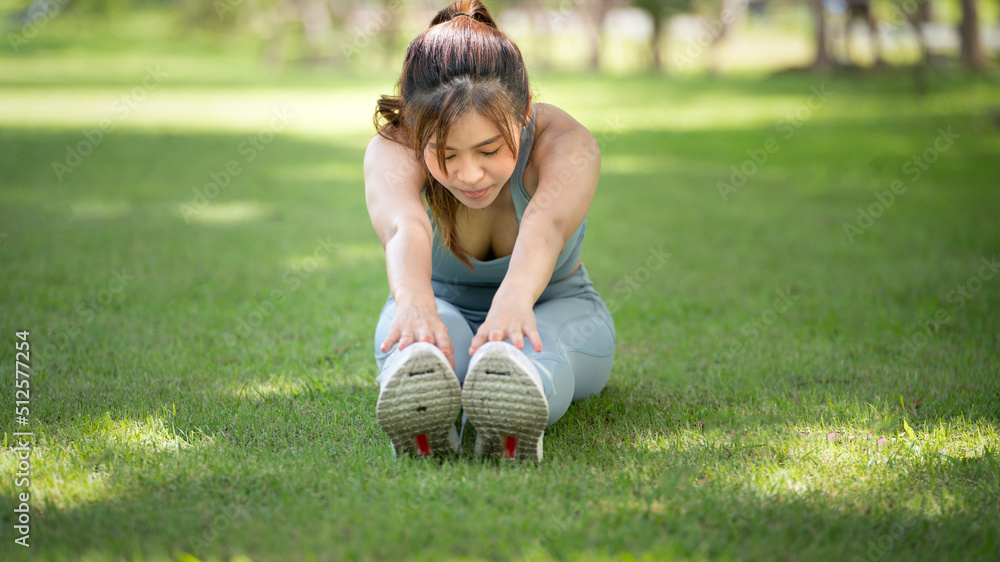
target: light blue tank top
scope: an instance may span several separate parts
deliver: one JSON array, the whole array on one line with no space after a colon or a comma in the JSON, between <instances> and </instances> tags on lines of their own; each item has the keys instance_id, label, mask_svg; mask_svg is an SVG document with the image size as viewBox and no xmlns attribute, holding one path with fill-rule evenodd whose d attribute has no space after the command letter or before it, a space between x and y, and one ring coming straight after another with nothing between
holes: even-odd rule
<instances>
[{"instance_id":1,"label":"light blue tank top","mask_svg":"<svg viewBox=\"0 0 1000 562\"><path fill-rule=\"evenodd\" d=\"M507 272L510 261L510 256L484 261L470 258L474 271L465 266L444 244L435 223L434 228L434 244L432 256L432 281L449 284L473 287L499 287ZM519 154L515 169L510 179L509 186L519 225L530 198L523 185L523 176L533 144L535 129L535 112L533 107L531 120L521 131L521 138ZM557 259L550 283L560 280L572 273L580 259L582 244L586 228L586 218L567 241Z\"/></svg>"}]
</instances>

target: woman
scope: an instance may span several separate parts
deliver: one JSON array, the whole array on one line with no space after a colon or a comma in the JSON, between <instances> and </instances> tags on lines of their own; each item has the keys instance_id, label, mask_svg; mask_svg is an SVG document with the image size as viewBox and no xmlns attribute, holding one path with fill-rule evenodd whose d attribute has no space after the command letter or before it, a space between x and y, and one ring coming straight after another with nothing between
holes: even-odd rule
<instances>
[{"instance_id":1,"label":"woman","mask_svg":"<svg viewBox=\"0 0 1000 562\"><path fill-rule=\"evenodd\" d=\"M461 408L477 431L475 454L541 461L543 429L563 416L570 403L598 393L608 381L616 339L611 315L590 281L580 258L586 216L597 186L600 164L596 140L581 124L555 106L532 103L524 62L516 45L498 29L480 0L453 2L408 46L396 96L381 96L375 116L377 132L366 152L364 166L367 205L373 226L385 249L390 295L382 311L375 334L375 357L381 372L377 418L394 445L394 452L428 456L458 452L461 443L454 424Z\"/></svg>"}]
</instances>

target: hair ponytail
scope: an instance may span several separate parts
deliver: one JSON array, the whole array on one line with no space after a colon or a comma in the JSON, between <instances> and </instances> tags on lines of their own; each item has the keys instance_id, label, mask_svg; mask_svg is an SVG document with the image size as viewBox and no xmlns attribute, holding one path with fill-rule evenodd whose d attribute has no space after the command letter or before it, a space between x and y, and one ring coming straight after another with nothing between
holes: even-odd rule
<instances>
[{"instance_id":1,"label":"hair ponytail","mask_svg":"<svg viewBox=\"0 0 1000 562\"><path fill-rule=\"evenodd\" d=\"M491 16L481 1L466 0L453 2L439 12L432 20L430 25L433 26L453 20L462 15L485 24L495 29L499 29Z\"/></svg>"}]
</instances>

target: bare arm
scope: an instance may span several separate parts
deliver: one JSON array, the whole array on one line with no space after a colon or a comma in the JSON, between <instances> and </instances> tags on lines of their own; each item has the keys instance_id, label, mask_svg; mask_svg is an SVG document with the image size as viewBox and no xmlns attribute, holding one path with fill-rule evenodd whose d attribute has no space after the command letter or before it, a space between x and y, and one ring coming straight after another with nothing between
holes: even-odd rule
<instances>
[{"instance_id":1,"label":"bare arm","mask_svg":"<svg viewBox=\"0 0 1000 562\"><path fill-rule=\"evenodd\" d=\"M431 283L431 263L433 232L420 195L424 171L409 148L376 135L369 144L364 158L364 172L367 207L373 227L385 250L388 282L397 310L388 334L381 347L385 352L398 342L401 349L416 341L425 341L437 345L453 363L453 349L445 326L438 315Z\"/></svg>"},{"instance_id":2,"label":"bare arm","mask_svg":"<svg viewBox=\"0 0 1000 562\"><path fill-rule=\"evenodd\" d=\"M548 113L551 118L544 136L539 133L539 141L532 151L539 164L538 186L523 215L507 275L495 295L489 315L472 342L472 352L486 341L510 340L518 348L523 348L523 338L527 336L537 351L542 349L531 309L550 281L558 257L569 238L584 220L595 194L600 172L600 151L597 141L589 131L569 115L555 107L539 104L538 108Z\"/></svg>"}]
</instances>

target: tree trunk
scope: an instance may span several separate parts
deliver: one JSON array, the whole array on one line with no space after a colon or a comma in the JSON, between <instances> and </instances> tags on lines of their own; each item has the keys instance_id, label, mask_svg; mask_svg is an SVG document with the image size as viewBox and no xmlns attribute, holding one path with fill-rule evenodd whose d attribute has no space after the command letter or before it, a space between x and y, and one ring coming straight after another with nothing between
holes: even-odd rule
<instances>
[{"instance_id":1,"label":"tree trunk","mask_svg":"<svg viewBox=\"0 0 1000 562\"><path fill-rule=\"evenodd\" d=\"M929 62L929 55L924 34L924 25L931 20L931 8L929 2L922 2L919 6L916 14L910 14L906 12L902 12L913 29L918 41L920 55L917 63L914 67L914 82L916 91L918 95L922 95L926 93L928 89L926 75Z\"/></svg>"},{"instance_id":2,"label":"tree trunk","mask_svg":"<svg viewBox=\"0 0 1000 562\"><path fill-rule=\"evenodd\" d=\"M278 74L283 70L287 58L286 45L286 26L291 18L290 10L291 6L290 2L281 1L272 6L265 13L267 28L263 48L263 64L267 71L273 74Z\"/></svg>"},{"instance_id":3,"label":"tree trunk","mask_svg":"<svg viewBox=\"0 0 1000 562\"><path fill-rule=\"evenodd\" d=\"M590 54L589 67L592 71L598 71L600 67L601 50L602 46L601 35L605 19L610 6L610 0L591 0L581 5L580 9L589 25Z\"/></svg>"},{"instance_id":4,"label":"tree trunk","mask_svg":"<svg viewBox=\"0 0 1000 562\"><path fill-rule=\"evenodd\" d=\"M813 68L823 70L828 70L831 66L831 60L828 52L827 43L827 35L825 11L823 0L813 0L812 2L815 19L815 32L816 54L813 64Z\"/></svg>"},{"instance_id":5,"label":"tree trunk","mask_svg":"<svg viewBox=\"0 0 1000 562\"><path fill-rule=\"evenodd\" d=\"M653 69L657 72L662 72L662 60L660 50L660 44L664 34L665 21L661 14L657 13L653 13L653 27L651 40L652 58Z\"/></svg>"},{"instance_id":6,"label":"tree trunk","mask_svg":"<svg viewBox=\"0 0 1000 562\"><path fill-rule=\"evenodd\" d=\"M961 40L961 59L969 71L976 73L981 73L987 71L987 66L980 38L976 0L961 0L962 12L962 20L959 28Z\"/></svg>"},{"instance_id":7,"label":"tree trunk","mask_svg":"<svg viewBox=\"0 0 1000 562\"><path fill-rule=\"evenodd\" d=\"M720 26L717 31L713 28L713 36L708 47L708 58L707 65L710 74L715 75L719 74L719 47L730 34L735 24L744 21L747 17L749 3L744 0L722 0L719 9L719 16L717 21Z\"/></svg>"},{"instance_id":8,"label":"tree trunk","mask_svg":"<svg viewBox=\"0 0 1000 562\"><path fill-rule=\"evenodd\" d=\"M386 52L387 66L391 66L397 55L397 50L395 46L400 25L400 13L403 3L397 3L393 0L383 0L382 5L381 17L379 20L382 24L381 34L382 36L382 44Z\"/></svg>"},{"instance_id":9,"label":"tree trunk","mask_svg":"<svg viewBox=\"0 0 1000 562\"><path fill-rule=\"evenodd\" d=\"M296 3L307 50L305 58L309 62L315 63L329 61L330 44L333 31L330 12L326 4L320 0L300 0Z\"/></svg>"},{"instance_id":10,"label":"tree trunk","mask_svg":"<svg viewBox=\"0 0 1000 562\"><path fill-rule=\"evenodd\" d=\"M871 0L865 1L865 18L869 31L870 39L875 57L875 65L878 67L885 67L885 62L883 58L877 19L876 19Z\"/></svg>"},{"instance_id":11,"label":"tree trunk","mask_svg":"<svg viewBox=\"0 0 1000 562\"><path fill-rule=\"evenodd\" d=\"M536 58L540 70L546 70L553 67L550 47L552 39L553 27L549 19L543 0L531 0L527 5L527 9L530 19L531 28L534 30L534 34L538 56Z\"/></svg>"}]
</instances>

